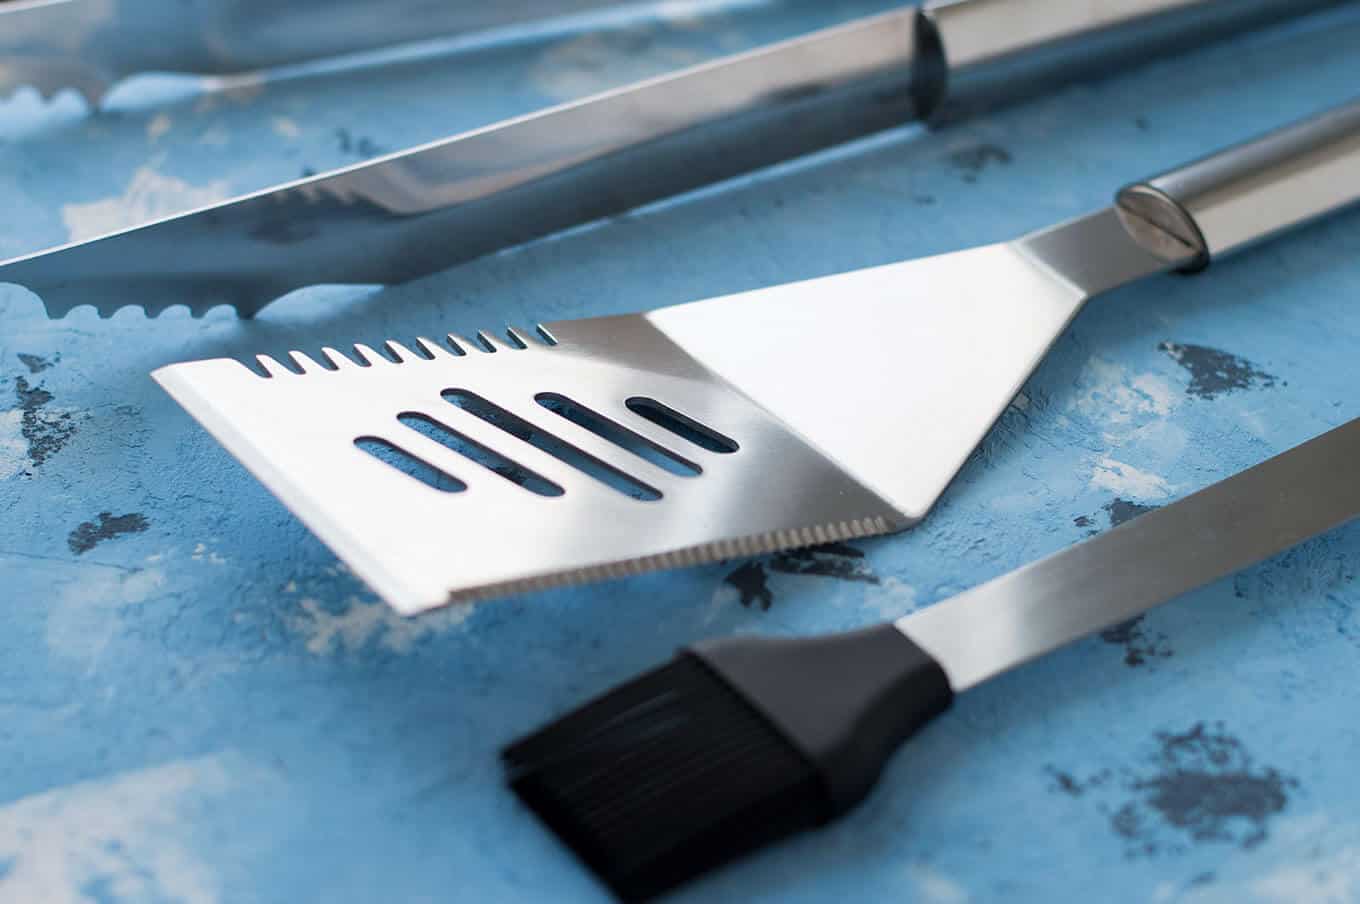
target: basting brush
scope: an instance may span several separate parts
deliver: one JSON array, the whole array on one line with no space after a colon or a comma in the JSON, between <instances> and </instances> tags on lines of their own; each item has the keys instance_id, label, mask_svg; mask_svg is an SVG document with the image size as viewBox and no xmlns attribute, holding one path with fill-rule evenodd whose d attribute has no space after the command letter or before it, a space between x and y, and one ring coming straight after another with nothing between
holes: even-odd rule
<instances>
[{"instance_id":1,"label":"basting brush","mask_svg":"<svg viewBox=\"0 0 1360 904\"><path fill-rule=\"evenodd\" d=\"M867 795L893 752L962 692L1011 668L1279 552L1360 515L1360 422L1359 418L1275 458L1134 521L897 621L846 634L804 639L736 638L703 643L681 651L673 661L617 688L503 751L512 789L620 899L645 900L748 852L840 817Z\"/></svg>"}]
</instances>

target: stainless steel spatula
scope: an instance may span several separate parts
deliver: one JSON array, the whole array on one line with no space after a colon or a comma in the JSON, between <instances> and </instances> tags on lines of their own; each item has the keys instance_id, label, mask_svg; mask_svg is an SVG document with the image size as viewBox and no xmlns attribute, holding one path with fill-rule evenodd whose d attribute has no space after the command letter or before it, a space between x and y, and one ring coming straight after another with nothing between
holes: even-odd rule
<instances>
[{"instance_id":1,"label":"stainless steel spatula","mask_svg":"<svg viewBox=\"0 0 1360 904\"><path fill-rule=\"evenodd\" d=\"M293 370L262 356L266 379L233 359L206 360L161 368L153 376L396 609L411 614L448 602L900 529L921 519L1084 301L1098 293L1169 268L1199 269L1217 256L1360 199L1360 105L1358 101L1121 191L1115 206L1016 241L637 314L548 324L533 339L511 329L505 340L419 340L419 353L392 344L397 363L359 345L355 361L329 348L322 363L294 351Z\"/></svg>"}]
</instances>

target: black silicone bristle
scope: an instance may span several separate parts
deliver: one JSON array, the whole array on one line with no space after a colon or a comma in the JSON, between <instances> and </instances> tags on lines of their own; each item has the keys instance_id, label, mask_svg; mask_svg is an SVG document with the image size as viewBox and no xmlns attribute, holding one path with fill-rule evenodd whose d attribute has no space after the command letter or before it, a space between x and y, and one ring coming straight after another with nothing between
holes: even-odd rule
<instances>
[{"instance_id":1,"label":"black silicone bristle","mask_svg":"<svg viewBox=\"0 0 1360 904\"><path fill-rule=\"evenodd\" d=\"M508 748L503 755L512 789L624 901L645 900L742 854L818 824L826 819L825 792L813 765L771 723L698 658L684 652L673 661L616 689Z\"/></svg>"}]
</instances>

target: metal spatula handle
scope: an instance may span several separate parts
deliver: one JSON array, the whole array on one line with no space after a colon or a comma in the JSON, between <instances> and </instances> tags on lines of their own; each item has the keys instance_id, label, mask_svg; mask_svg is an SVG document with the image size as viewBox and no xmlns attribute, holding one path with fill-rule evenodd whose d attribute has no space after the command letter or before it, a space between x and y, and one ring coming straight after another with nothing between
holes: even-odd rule
<instances>
[{"instance_id":1,"label":"metal spatula handle","mask_svg":"<svg viewBox=\"0 0 1360 904\"><path fill-rule=\"evenodd\" d=\"M1360 103L1358 99L1248 142L1122 189L1117 203L1131 229L1148 245L1161 245L1168 257L1177 244L1190 248L1195 258L1186 269L1200 269L1215 258L1360 201Z\"/></svg>"}]
</instances>

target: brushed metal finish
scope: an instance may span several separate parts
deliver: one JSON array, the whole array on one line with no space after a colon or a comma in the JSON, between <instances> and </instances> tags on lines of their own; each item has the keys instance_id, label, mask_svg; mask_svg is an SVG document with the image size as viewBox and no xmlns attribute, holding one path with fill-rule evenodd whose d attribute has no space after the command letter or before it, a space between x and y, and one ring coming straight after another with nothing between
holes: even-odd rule
<instances>
[{"instance_id":1,"label":"brushed metal finish","mask_svg":"<svg viewBox=\"0 0 1360 904\"><path fill-rule=\"evenodd\" d=\"M894 509L721 380L717 380L638 315L548 325L560 344L517 349L502 343L493 354L465 341L466 356L456 357L440 343L422 343L431 360L404 350L400 365L364 349L365 368L334 352L325 356L338 370L325 370L312 358L293 354L306 373L295 374L266 359L271 378L261 377L235 360L210 360L163 368L153 375L212 434L389 603L406 615L462 600L884 532L902 524ZM560 461L441 399L449 387L473 392L661 491L660 501L638 501L585 477ZM663 470L542 409L533 398L542 392L559 392L702 466L702 475L684 478ZM405 411L426 414L565 488L560 498L541 498L402 425L396 418ZM735 440L741 448L730 454L716 454L687 443L628 410L625 401L639 395L655 398ZM372 458L353 444L363 435L386 439L468 484L465 493L442 493Z\"/></svg>"},{"instance_id":2,"label":"brushed metal finish","mask_svg":"<svg viewBox=\"0 0 1360 904\"><path fill-rule=\"evenodd\" d=\"M498 0L488 3L411 0L377 3L364 0L43 0L12 0L0 6L0 98L27 84L46 96L71 87L96 105L119 78L148 71L207 75L230 75L431 38L476 32L621 4L622 0Z\"/></svg>"},{"instance_id":3,"label":"brushed metal finish","mask_svg":"<svg viewBox=\"0 0 1360 904\"><path fill-rule=\"evenodd\" d=\"M944 90L970 92L970 76L999 59L1073 76L1070 60L1090 53L1109 58L1118 47L1138 58L1153 57L1168 47L1142 40L1148 21L1163 22L1187 42L1258 23L1264 9L1276 17L1295 14L1336 0L1123 0L1114 4L1064 4L1064 17L1048 22L1049 0L966 0L926 6L925 21L937 17L947 46L922 39L917 9L905 7L329 173L290 183L150 224L0 262L0 281L20 283L38 294L53 317L89 303L106 316L123 306L141 306L150 316L179 303L195 314L226 303L246 317L293 289L317 283L397 284L497 250L925 115L944 102ZM1010 75L1004 81L1009 94L1031 81Z\"/></svg>"},{"instance_id":4,"label":"brushed metal finish","mask_svg":"<svg viewBox=\"0 0 1360 904\"><path fill-rule=\"evenodd\" d=\"M1260 241L1282 230L1314 220L1360 200L1360 98L1256 139L1121 190L1119 206L1196 251L1195 265L1203 266L1212 258Z\"/></svg>"},{"instance_id":5,"label":"brushed metal finish","mask_svg":"<svg viewBox=\"0 0 1360 904\"><path fill-rule=\"evenodd\" d=\"M1356 419L1259 465L1101 535L896 621L900 630L939 661L957 693L1090 633L1106 628L1338 526L1360 515L1360 419Z\"/></svg>"}]
</instances>

